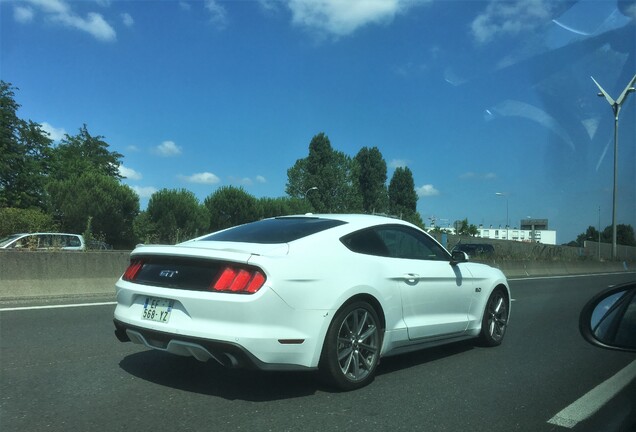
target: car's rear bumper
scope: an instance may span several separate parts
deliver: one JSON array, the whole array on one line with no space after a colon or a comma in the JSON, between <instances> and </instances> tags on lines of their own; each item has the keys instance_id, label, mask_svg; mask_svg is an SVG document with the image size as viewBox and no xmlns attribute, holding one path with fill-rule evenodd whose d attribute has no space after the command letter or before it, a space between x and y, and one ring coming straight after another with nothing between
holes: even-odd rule
<instances>
[{"instance_id":1,"label":"car's rear bumper","mask_svg":"<svg viewBox=\"0 0 636 432\"><path fill-rule=\"evenodd\" d=\"M117 306L114 313L117 337L124 341L130 340L148 347L180 355L189 355L203 361L213 359L227 366L275 370L308 369L317 368L324 339L331 317L331 311L299 309L292 308L270 289L266 287L253 295L201 292L139 285L120 280L117 284ZM147 298L157 298L171 300L173 304L168 322L158 322L141 318Z\"/></svg>"},{"instance_id":2,"label":"car's rear bumper","mask_svg":"<svg viewBox=\"0 0 636 432\"><path fill-rule=\"evenodd\" d=\"M124 323L114 318L116 337L122 342L131 342L144 345L148 347L178 355L191 356L200 361L214 360L226 367L265 370L311 370L316 368L299 365L280 363L266 363L260 360L239 344L223 341L210 340L182 335L178 335L147 329Z\"/></svg>"}]
</instances>

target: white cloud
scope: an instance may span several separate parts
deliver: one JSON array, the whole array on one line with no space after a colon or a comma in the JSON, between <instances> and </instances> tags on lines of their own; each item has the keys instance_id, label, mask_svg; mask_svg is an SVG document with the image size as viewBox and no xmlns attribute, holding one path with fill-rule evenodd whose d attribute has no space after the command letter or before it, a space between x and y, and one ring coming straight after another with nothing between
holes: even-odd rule
<instances>
[{"instance_id":1,"label":"white cloud","mask_svg":"<svg viewBox=\"0 0 636 432\"><path fill-rule=\"evenodd\" d=\"M134 24L134 20L130 14L126 13L122 13L121 15L122 21L126 27L132 27Z\"/></svg>"},{"instance_id":2,"label":"white cloud","mask_svg":"<svg viewBox=\"0 0 636 432\"><path fill-rule=\"evenodd\" d=\"M25 0L29 3L37 7L41 8L43 12L47 13L58 14L70 14L70 8L66 2L59 0Z\"/></svg>"},{"instance_id":3,"label":"white cloud","mask_svg":"<svg viewBox=\"0 0 636 432\"><path fill-rule=\"evenodd\" d=\"M262 183L267 183L267 179L263 176L259 175L256 176L256 181L259 183L264 184Z\"/></svg>"},{"instance_id":4,"label":"white cloud","mask_svg":"<svg viewBox=\"0 0 636 432\"><path fill-rule=\"evenodd\" d=\"M440 193L434 186L430 184L426 184L418 188L416 188L416 190L418 197L425 197L436 196Z\"/></svg>"},{"instance_id":5,"label":"white cloud","mask_svg":"<svg viewBox=\"0 0 636 432\"><path fill-rule=\"evenodd\" d=\"M278 0L258 0L258 2L264 11L269 12L273 12L278 11L280 3Z\"/></svg>"},{"instance_id":6,"label":"white cloud","mask_svg":"<svg viewBox=\"0 0 636 432\"><path fill-rule=\"evenodd\" d=\"M34 12L32 8L23 6L14 6L14 18L16 22L23 23L27 23L32 21L34 16Z\"/></svg>"},{"instance_id":7,"label":"white cloud","mask_svg":"<svg viewBox=\"0 0 636 432\"><path fill-rule=\"evenodd\" d=\"M122 177L133 180L138 180L142 179L142 174L138 172L133 169L126 167L122 164L117 168L119 169L119 173Z\"/></svg>"},{"instance_id":8,"label":"white cloud","mask_svg":"<svg viewBox=\"0 0 636 432\"><path fill-rule=\"evenodd\" d=\"M196 173L192 175L188 176L179 176L179 178L185 181L190 183L205 184L216 184L220 182L220 180L215 174L207 172L202 173Z\"/></svg>"},{"instance_id":9,"label":"white cloud","mask_svg":"<svg viewBox=\"0 0 636 432\"><path fill-rule=\"evenodd\" d=\"M460 175L459 178L463 180L492 180L497 178L497 174L492 172L484 173L467 172L465 173Z\"/></svg>"},{"instance_id":10,"label":"white cloud","mask_svg":"<svg viewBox=\"0 0 636 432\"><path fill-rule=\"evenodd\" d=\"M222 29L226 27L227 23L227 13L225 8L219 4L217 0L205 0L204 5L205 9L210 13L210 20L217 28Z\"/></svg>"},{"instance_id":11,"label":"white cloud","mask_svg":"<svg viewBox=\"0 0 636 432\"><path fill-rule=\"evenodd\" d=\"M397 14L403 12L412 6L417 4L428 3L428 0L350 0L346 1L338 0L288 0L288 6L292 13L292 22L296 25L320 31L326 31L335 36L345 36L368 24L388 23L392 21Z\"/></svg>"},{"instance_id":12,"label":"white cloud","mask_svg":"<svg viewBox=\"0 0 636 432\"><path fill-rule=\"evenodd\" d=\"M165 141L154 149L155 153L161 156L165 157L169 157L179 155L182 153L182 149L178 146L172 141Z\"/></svg>"},{"instance_id":13,"label":"white cloud","mask_svg":"<svg viewBox=\"0 0 636 432\"><path fill-rule=\"evenodd\" d=\"M179 4L180 8L185 11L190 11L191 9L191 5L188 3L184 1L180 1Z\"/></svg>"},{"instance_id":14,"label":"white cloud","mask_svg":"<svg viewBox=\"0 0 636 432\"><path fill-rule=\"evenodd\" d=\"M68 133L62 128L56 128L48 123L44 122L40 125L42 129L43 130L49 134L49 138L53 140L55 142L59 141L64 138L64 136Z\"/></svg>"},{"instance_id":15,"label":"white cloud","mask_svg":"<svg viewBox=\"0 0 636 432\"><path fill-rule=\"evenodd\" d=\"M88 13L86 17L82 17L72 11L68 3L62 0L24 0L45 14L48 21L61 24L67 27L83 31L102 41L112 41L116 40L116 32L106 21L103 16L97 13Z\"/></svg>"},{"instance_id":16,"label":"white cloud","mask_svg":"<svg viewBox=\"0 0 636 432\"><path fill-rule=\"evenodd\" d=\"M394 169L399 168L403 168L407 166L408 165L408 161L407 160L399 159L394 159L389 162L389 167Z\"/></svg>"},{"instance_id":17,"label":"white cloud","mask_svg":"<svg viewBox=\"0 0 636 432\"><path fill-rule=\"evenodd\" d=\"M471 24L471 29L473 36L478 43L487 43L499 36L513 36L532 29L551 20L551 10L556 3L549 0L524 0L504 1L492 0L488 5L483 13L477 16Z\"/></svg>"},{"instance_id":18,"label":"white cloud","mask_svg":"<svg viewBox=\"0 0 636 432\"><path fill-rule=\"evenodd\" d=\"M243 186L250 186L254 183L252 179L248 177L244 177L242 178L230 176L229 179L230 183L235 184L237 184Z\"/></svg>"},{"instance_id":19,"label":"white cloud","mask_svg":"<svg viewBox=\"0 0 636 432\"><path fill-rule=\"evenodd\" d=\"M99 13L88 13L87 18L83 18L73 14L63 15L59 15L52 17L52 20L60 22L70 27L87 32L99 40L104 41L114 41L116 38L116 32L104 19Z\"/></svg>"},{"instance_id":20,"label":"white cloud","mask_svg":"<svg viewBox=\"0 0 636 432\"><path fill-rule=\"evenodd\" d=\"M150 198L153 194L157 192L157 189L151 186L145 187L135 186L131 186L131 189L141 198Z\"/></svg>"}]
</instances>

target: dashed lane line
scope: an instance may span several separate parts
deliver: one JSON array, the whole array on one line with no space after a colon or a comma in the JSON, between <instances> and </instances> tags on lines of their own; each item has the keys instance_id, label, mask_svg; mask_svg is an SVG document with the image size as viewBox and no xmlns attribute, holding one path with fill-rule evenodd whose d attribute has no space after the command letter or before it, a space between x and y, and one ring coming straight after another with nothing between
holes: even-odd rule
<instances>
[{"instance_id":1,"label":"dashed lane line","mask_svg":"<svg viewBox=\"0 0 636 432\"><path fill-rule=\"evenodd\" d=\"M636 360L635 360L609 379L600 384L586 394L551 418L547 423L568 428L573 428L579 423L587 419L598 411L630 383L636 378Z\"/></svg>"}]
</instances>

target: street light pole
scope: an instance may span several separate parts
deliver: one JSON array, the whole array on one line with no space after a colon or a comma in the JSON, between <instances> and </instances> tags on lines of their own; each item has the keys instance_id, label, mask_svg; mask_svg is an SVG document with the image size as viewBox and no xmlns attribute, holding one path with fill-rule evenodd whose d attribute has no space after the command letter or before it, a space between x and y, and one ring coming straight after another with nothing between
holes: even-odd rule
<instances>
[{"instance_id":1,"label":"street light pole","mask_svg":"<svg viewBox=\"0 0 636 432\"><path fill-rule=\"evenodd\" d=\"M505 198L506 202L506 240L509 240L509 234L508 236L509 228L509 210L508 199L505 193L497 192L494 194Z\"/></svg>"},{"instance_id":2,"label":"street light pole","mask_svg":"<svg viewBox=\"0 0 636 432\"><path fill-rule=\"evenodd\" d=\"M598 209L598 257L599 263L601 260L601 235L600 231L601 227L601 208L599 204Z\"/></svg>"},{"instance_id":3,"label":"street light pole","mask_svg":"<svg viewBox=\"0 0 636 432\"><path fill-rule=\"evenodd\" d=\"M598 97L605 97L605 98L612 108L614 115L614 163L613 186L613 194L612 227L612 259L617 258L617 231L616 220L617 198L617 193L618 143L618 121L621 108L628 94L636 90L633 86L636 82L636 74L628 84L616 101L609 96L596 80L592 76L591 78L599 89Z\"/></svg>"},{"instance_id":4,"label":"street light pole","mask_svg":"<svg viewBox=\"0 0 636 432\"><path fill-rule=\"evenodd\" d=\"M310 188L304 193L303 197L306 198L307 194L311 191L316 190L318 190L318 187L315 186Z\"/></svg>"}]
</instances>

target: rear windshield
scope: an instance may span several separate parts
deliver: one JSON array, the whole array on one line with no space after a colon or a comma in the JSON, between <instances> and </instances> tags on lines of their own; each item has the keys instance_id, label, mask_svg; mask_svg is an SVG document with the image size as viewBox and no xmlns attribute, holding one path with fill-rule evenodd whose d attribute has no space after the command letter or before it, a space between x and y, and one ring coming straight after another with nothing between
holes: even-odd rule
<instances>
[{"instance_id":1,"label":"rear windshield","mask_svg":"<svg viewBox=\"0 0 636 432\"><path fill-rule=\"evenodd\" d=\"M203 241L217 241L240 242L266 244L286 243L347 223L339 220L304 217L279 217L281 218L267 219L235 227L221 232L215 233L201 239Z\"/></svg>"}]
</instances>

